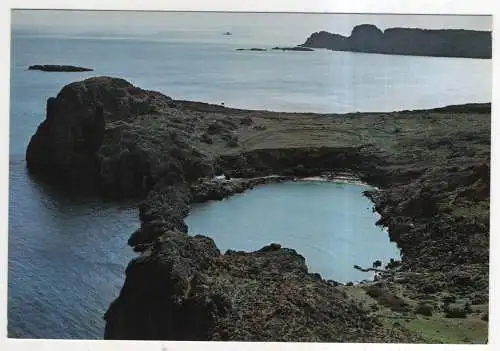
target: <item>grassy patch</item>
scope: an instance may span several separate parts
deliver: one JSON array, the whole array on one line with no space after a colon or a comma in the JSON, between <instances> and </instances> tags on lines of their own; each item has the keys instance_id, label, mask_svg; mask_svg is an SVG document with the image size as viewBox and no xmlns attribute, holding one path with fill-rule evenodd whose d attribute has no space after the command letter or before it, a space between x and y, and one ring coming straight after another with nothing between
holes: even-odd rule
<instances>
[{"instance_id":1,"label":"grassy patch","mask_svg":"<svg viewBox=\"0 0 500 351\"><path fill-rule=\"evenodd\" d=\"M475 344L483 344L487 342L488 332L488 324L476 318L456 319L450 319L439 316L426 318L418 317L410 321L404 325L407 330L418 333L429 343L466 344L474 343Z\"/></svg>"}]
</instances>

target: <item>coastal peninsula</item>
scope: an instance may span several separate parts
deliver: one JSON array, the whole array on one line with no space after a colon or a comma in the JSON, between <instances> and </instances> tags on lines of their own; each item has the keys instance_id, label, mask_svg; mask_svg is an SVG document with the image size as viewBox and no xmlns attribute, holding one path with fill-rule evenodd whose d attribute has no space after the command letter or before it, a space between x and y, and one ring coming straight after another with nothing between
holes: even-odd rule
<instances>
[{"instance_id":1,"label":"coastal peninsula","mask_svg":"<svg viewBox=\"0 0 500 351\"><path fill-rule=\"evenodd\" d=\"M105 339L360 342L485 342L488 326L490 144L491 104L473 104L426 110L387 113L317 114L241 110L198 102L175 100L160 93L139 88L122 79L109 77L95 77L69 84L47 102L47 115L31 139L25 156L30 173L72 191L98 192L105 198L138 200L141 226L127 241L139 255L127 266L125 283L106 313ZM188 236L185 222L191 203L223 198L256 185L255 178L276 181L290 177L308 177L320 175L325 172L349 174L378 188L365 193L381 216L378 224L388 228L389 236L401 249L402 261L381 268L376 281L345 285L324 279L317 273L308 270L299 248L284 248L274 242L255 252L220 251L209 236ZM469 340L437 339L433 331L439 325L445 338L457 334ZM228 176L225 182L214 180L220 173Z\"/></svg>"}]
</instances>

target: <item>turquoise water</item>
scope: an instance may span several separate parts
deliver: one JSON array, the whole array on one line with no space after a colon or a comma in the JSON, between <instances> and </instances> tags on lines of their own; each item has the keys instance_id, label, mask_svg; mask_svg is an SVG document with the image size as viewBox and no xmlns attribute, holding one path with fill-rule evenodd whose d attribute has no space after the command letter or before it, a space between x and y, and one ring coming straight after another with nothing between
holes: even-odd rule
<instances>
[{"instance_id":1,"label":"turquoise water","mask_svg":"<svg viewBox=\"0 0 500 351\"><path fill-rule=\"evenodd\" d=\"M239 14L168 14L92 12L43 12L45 17L29 11L12 11L10 104L8 284L8 335L12 337L35 338L75 338L102 339L104 328L103 314L122 286L126 266L134 254L126 244L128 237L138 227L137 211L129 206L103 203L98 199L71 198L31 179L26 172L25 151L30 138L44 118L47 98L56 95L65 84L97 75L108 75L122 77L143 88L160 91L175 98L218 103L224 101L226 106L287 111L344 112L375 111L432 107L465 102L491 101L491 60L482 60L392 56L319 51L313 52L261 52L235 51L241 47L268 47L301 44L311 32L325 29L347 34L354 25L371 21L381 27L398 25L419 26L430 22L432 27L441 26L483 29L491 25L491 19L476 17L445 17L367 16ZM214 232L218 244L223 248L257 249L273 240L304 253L311 270L339 280L361 280L365 275L351 270L352 264L371 265L373 260L395 257L385 233L373 226L376 216L370 212L371 205L359 193L362 189L355 186L338 187L326 184L286 184L279 188L263 187L220 203L201 206L200 211L215 211L223 216L201 221L201 229L191 222L192 228L205 233ZM71 64L94 68L95 72L77 73L50 73L26 70L32 64ZM261 209L273 204L269 214ZM233 31L233 36L222 36L225 31ZM236 206L222 210L228 203ZM222 230L228 222L234 225ZM243 216L244 209L253 209ZM242 197L251 201L238 202Z\"/></svg>"},{"instance_id":2,"label":"turquoise water","mask_svg":"<svg viewBox=\"0 0 500 351\"><path fill-rule=\"evenodd\" d=\"M370 268L375 260L380 260L384 263L389 262L390 258L399 259L400 255L397 246L389 241L388 234L374 223L381 217L372 211L372 202L362 195L362 191L370 189L364 185L315 181L301 181L259 186L245 193L233 196L224 200L194 205L190 214L186 219L190 234L203 234L212 237L220 250L256 250L270 243L279 243L284 247L293 248L304 256L310 272L319 273L325 278L341 282L356 281L373 278L373 273L354 270L353 265Z\"/></svg>"}]
</instances>

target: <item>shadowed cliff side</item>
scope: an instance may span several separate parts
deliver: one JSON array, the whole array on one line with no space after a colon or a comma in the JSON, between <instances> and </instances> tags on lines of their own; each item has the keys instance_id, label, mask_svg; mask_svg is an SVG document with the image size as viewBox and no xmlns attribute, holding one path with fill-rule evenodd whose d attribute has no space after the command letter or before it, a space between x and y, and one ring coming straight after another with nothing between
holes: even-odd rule
<instances>
[{"instance_id":1,"label":"shadowed cliff side","mask_svg":"<svg viewBox=\"0 0 500 351\"><path fill-rule=\"evenodd\" d=\"M430 304L439 323L446 321L451 301L460 301L476 307L464 321L472 321L482 337L487 333L487 321L478 319L479 313L488 303L490 116L490 104L474 104L420 111L334 115L300 114L242 110L188 101L175 101L159 93L140 89L119 78L97 77L70 84L47 103L47 117L32 138L27 150L27 165L32 173L73 190L84 188L98 191L105 197L138 199L141 227L129 237L129 243L139 255L127 267L125 282L120 294L107 311L105 339L122 339L296 341L435 342L434 336L425 334L428 327L415 311L420 304ZM387 269L375 282L346 287L308 272L303 257L295 251L273 244L255 252L229 252L221 254L211 239L204 236L188 237L185 219L193 202L222 198L249 188L263 181L278 181L295 177L318 175L324 172L349 173L379 188L368 193L381 217L379 224L389 227L389 236L401 249L403 262ZM223 173L230 177L226 182L216 182L212 176ZM452 328L466 332L470 326L454 323ZM417 321L419 328L407 321Z\"/></svg>"}]
</instances>

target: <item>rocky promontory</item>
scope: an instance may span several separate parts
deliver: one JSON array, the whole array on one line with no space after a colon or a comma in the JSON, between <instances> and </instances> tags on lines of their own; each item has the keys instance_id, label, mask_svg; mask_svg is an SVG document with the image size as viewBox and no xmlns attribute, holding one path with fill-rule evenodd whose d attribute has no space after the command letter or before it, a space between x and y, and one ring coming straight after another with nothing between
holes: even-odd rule
<instances>
[{"instance_id":1,"label":"rocky promontory","mask_svg":"<svg viewBox=\"0 0 500 351\"><path fill-rule=\"evenodd\" d=\"M32 65L27 68L30 70L36 70L48 72L82 72L93 71L93 69L83 67L67 65Z\"/></svg>"},{"instance_id":2,"label":"rocky promontory","mask_svg":"<svg viewBox=\"0 0 500 351\"><path fill-rule=\"evenodd\" d=\"M490 105L468 105L421 111L335 115L300 114L242 110L195 102L174 100L160 93L141 89L122 79L107 77L96 77L66 85L57 96L47 100L47 115L30 141L26 157L30 173L72 191L95 191L108 198L137 200L141 226L127 241L139 255L127 266L125 283L119 295L106 312L106 339L385 342L436 342L436 335L428 332L438 325L468 333L472 324L483 343L488 324L480 315L488 307L490 146ZM402 262L384 268L375 282L344 285L323 279L318 273L308 271L299 248L283 248L276 242L254 252L219 251L212 240L204 235L190 236L184 220L193 202L220 199L264 182L319 175L327 172L350 174L379 188L366 193L381 216L379 224L388 228L390 237L401 248ZM464 321L447 322L456 308L455 304L463 304ZM423 310L434 314L431 321L420 316Z\"/></svg>"},{"instance_id":3,"label":"rocky promontory","mask_svg":"<svg viewBox=\"0 0 500 351\"><path fill-rule=\"evenodd\" d=\"M336 51L345 51L399 55L450 57L477 58L488 59L492 58L492 37L490 31L482 31L451 29L443 29L435 30L412 28L389 28L383 31L373 25L363 24L354 27L349 37L324 31L314 33L300 46L310 48L323 48Z\"/></svg>"}]
</instances>

